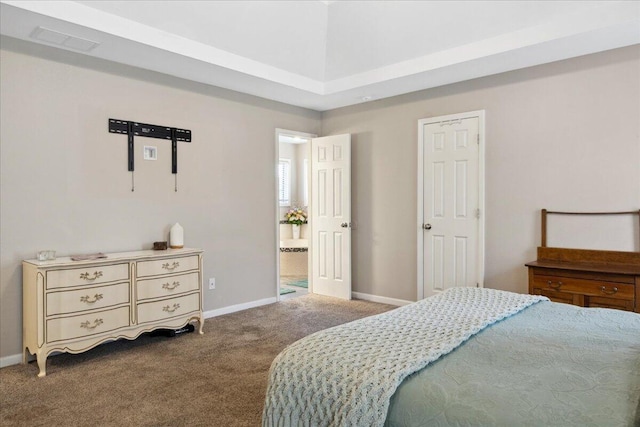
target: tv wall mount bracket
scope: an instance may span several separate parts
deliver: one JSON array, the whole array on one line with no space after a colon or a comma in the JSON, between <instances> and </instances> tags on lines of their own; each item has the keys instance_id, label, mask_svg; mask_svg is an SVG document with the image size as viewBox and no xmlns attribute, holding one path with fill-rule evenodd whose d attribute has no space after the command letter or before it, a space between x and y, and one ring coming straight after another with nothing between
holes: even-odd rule
<instances>
[{"instance_id":1,"label":"tv wall mount bracket","mask_svg":"<svg viewBox=\"0 0 640 427\"><path fill-rule=\"evenodd\" d=\"M175 190L177 193L177 142L191 142L191 131L189 130L148 124L131 121L127 121L110 118L108 123L109 133L127 134L128 140L128 171L132 172L132 187L131 191L134 191L134 182L133 178L134 166L134 136L140 136L166 140L170 140L172 144L172 164L171 171L175 176Z\"/></svg>"}]
</instances>

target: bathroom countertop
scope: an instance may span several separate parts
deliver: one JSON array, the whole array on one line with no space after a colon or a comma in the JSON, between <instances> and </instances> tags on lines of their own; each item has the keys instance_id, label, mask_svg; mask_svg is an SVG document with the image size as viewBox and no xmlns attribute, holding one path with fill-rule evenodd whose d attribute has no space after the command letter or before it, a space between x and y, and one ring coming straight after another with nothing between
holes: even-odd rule
<instances>
[{"instance_id":1,"label":"bathroom countertop","mask_svg":"<svg viewBox=\"0 0 640 427\"><path fill-rule=\"evenodd\" d=\"M308 246L308 239L282 239L284 240L280 240L280 248L307 248Z\"/></svg>"}]
</instances>

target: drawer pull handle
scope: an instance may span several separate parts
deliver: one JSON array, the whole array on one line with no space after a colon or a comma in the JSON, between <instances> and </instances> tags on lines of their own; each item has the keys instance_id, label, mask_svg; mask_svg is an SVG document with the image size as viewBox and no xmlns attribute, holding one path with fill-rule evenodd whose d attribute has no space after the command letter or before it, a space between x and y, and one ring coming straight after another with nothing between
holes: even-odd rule
<instances>
[{"instance_id":1,"label":"drawer pull handle","mask_svg":"<svg viewBox=\"0 0 640 427\"><path fill-rule=\"evenodd\" d=\"M102 271L96 271L93 273L93 277L89 276L92 274L88 272L87 272L80 274L80 279L91 281L95 280L101 277L102 277L103 273Z\"/></svg>"},{"instance_id":2,"label":"drawer pull handle","mask_svg":"<svg viewBox=\"0 0 640 427\"><path fill-rule=\"evenodd\" d=\"M562 282L557 282L555 285L552 281L548 281L548 285L552 288L557 290L558 289L562 286Z\"/></svg>"},{"instance_id":3,"label":"drawer pull handle","mask_svg":"<svg viewBox=\"0 0 640 427\"><path fill-rule=\"evenodd\" d=\"M93 330L94 329L103 323L103 319L101 318L99 318L95 320L93 325L91 326L90 327L91 323L89 321L83 322L80 325L81 328L85 328L89 330Z\"/></svg>"},{"instance_id":4,"label":"drawer pull handle","mask_svg":"<svg viewBox=\"0 0 640 427\"><path fill-rule=\"evenodd\" d=\"M168 283L168 282L162 285L162 288L169 290L173 290L179 286L180 286L180 282L178 281L176 281L172 284Z\"/></svg>"},{"instance_id":5,"label":"drawer pull handle","mask_svg":"<svg viewBox=\"0 0 640 427\"><path fill-rule=\"evenodd\" d=\"M176 303L174 303L172 308L169 306L165 306L163 307L163 311L170 313L172 313L176 311L176 310L180 308L180 304Z\"/></svg>"},{"instance_id":6,"label":"drawer pull handle","mask_svg":"<svg viewBox=\"0 0 640 427\"><path fill-rule=\"evenodd\" d=\"M603 293L608 295L612 295L618 292L618 288L617 287L613 287L612 290L608 291L607 291L605 286L603 286L602 285L601 290Z\"/></svg>"},{"instance_id":7,"label":"drawer pull handle","mask_svg":"<svg viewBox=\"0 0 640 427\"><path fill-rule=\"evenodd\" d=\"M180 265L179 262L174 262L170 265L169 263L166 263L162 265L162 269L167 269L165 270L171 271L175 270Z\"/></svg>"},{"instance_id":8,"label":"drawer pull handle","mask_svg":"<svg viewBox=\"0 0 640 427\"><path fill-rule=\"evenodd\" d=\"M80 297L80 301L88 304L92 304L103 298L103 295L101 294L95 294L95 295L92 300L91 298L92 297L88 295Z\"/></svg>"}]
</instances>

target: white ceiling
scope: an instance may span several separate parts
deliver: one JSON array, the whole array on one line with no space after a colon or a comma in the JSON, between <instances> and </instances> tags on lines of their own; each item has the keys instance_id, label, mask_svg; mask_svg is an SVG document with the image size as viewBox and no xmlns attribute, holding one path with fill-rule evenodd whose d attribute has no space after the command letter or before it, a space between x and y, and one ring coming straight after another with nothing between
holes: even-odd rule
<instances>
[{"instance_id":1,"label":"white ceiling","mask_svg":"<svg viewBox=\"0 0 640 427\"><path fill-rule=\"evenodd\" d=\"M72 46L92 46L89 42L71 38L61 45L32 38L39 27L100 43L85 54L320 111L568 58L640 43L640 2L634 1L207 1L1 1L0 32L4 35L72 50Z\"/></svg>"}]
</instances>

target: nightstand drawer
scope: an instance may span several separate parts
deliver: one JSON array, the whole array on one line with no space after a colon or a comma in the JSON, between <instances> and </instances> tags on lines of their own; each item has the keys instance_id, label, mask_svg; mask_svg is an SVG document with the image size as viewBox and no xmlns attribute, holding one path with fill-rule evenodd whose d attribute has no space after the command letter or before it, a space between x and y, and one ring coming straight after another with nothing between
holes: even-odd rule
<instances>
[{"instance_id":1,"label":"nightstand drawer","mask_svg":"<svg viewBox=\"0 0 640 427\"><path fill-rule=\"evenodd\" d=\"M53 289L67 287L105 283L119 281L129 281L129 263L123 263L112 265L100 265L61 270L53 270L47 271L47 289Z\"/></svg>"},{"instance_id":2,"label":"nightstand drawer","mask_svg":"<svg viewBox=\"0 0 640 427\"><path fill-rule=\"evenodd\" d=\"M46 334L48 343L100 334L116 330L120 328L130 326L129 317L130 310L128 306L109 310L97 311L77 316L67 317L47 320Z\"/></svg>"},{"instance_id":3,"label":"nightstand drawer","mask_svg":"<svg viewBox=\"0 0 640 427\"><path fill-rule=\"evenodd\" d=\"M195 270L199 269L199 257L195 255L193 256L169 258L160 260L146 261L137 262L137 277L145 277L162 275L172 273L177 273Z\"/></svg>"},{"instance_id":4,"label":"nightstand drawer","mask_svg":"<svg viewBox=\"0 0 640 427\"><path fill-rule=\"evenodd\" d=\"M187 295L153 302L141 303L137 305L138 315L138 324L156 321L184 315L191 312L196 312L200 311L200 292Z\"/></svg>"},{"instance_id":5,"label":"nightstand drawer","mask_svg":"<svg viewBox=\"0 0 640 427\"><path fill-rule=\"evenodd\" d=\"M129 303L130 299L129 282L110 285L89 288L85 288L81 290L68 290L51 292L47 293L46 302L46 312L47 316L61 314L65 314L103 308L125 303Z\"/></svg>"},{"instance_id":6,"label":"nightstand drawer","mask_svg":"<svg viewBox=\"0 0 640 427\"><path fill-rule=\"evenodd\" d=\"M634 300L635 296L635 286L630 284L584 279L569 277L540 275L536 274L534 277L534 287L558 292L580 294L590 296L596 296L619 299L630 300Z\"/></svg>"},{"instance_id":7,"label":"nightstand drawer","mask_svg":"<svg viewBox=\"0 0 640 427\"><path fill-rule=\"evenodd\" d=\"M199 271L185 274L176 275L155 279L138 280L137 285L137 300L144 300L154 298L171 296L197 290L199 289Z\"/></svg>"}]
</instances>

